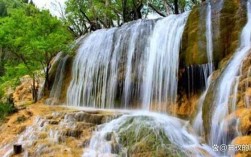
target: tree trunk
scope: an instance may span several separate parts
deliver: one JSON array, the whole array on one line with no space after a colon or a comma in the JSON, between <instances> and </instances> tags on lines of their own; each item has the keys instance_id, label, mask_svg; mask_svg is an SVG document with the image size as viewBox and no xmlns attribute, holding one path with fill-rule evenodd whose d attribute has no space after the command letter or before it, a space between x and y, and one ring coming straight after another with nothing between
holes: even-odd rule
<instances>
[{"instance_id":1,"label":"tree trunk","mask_svg":"<svg viewBox=\"0 0 251 157\"><path fill-rule=\"evenodd\" d=\"M38 98L38 85L36 85L36 79L34 74L32 74L32 92L33 102L36 103Z\"/></svg>"},{"instance_id":2,"label":"tree trunk","mask_svg":"<svg viewBox=\"0 0 251 157\"><path fill-rule=\"evenodd\" d=\"M127 19L127 0L122 0L123 16L122 14L123 18L123 23L128 22Z\"/></svg>"},{"instance_id":3,"label":"tree trunk","mask_svg":"<svg viewBox=\"0 0 251 157\"><path fill-rule=\"evenodd\" d=\"M3 76L5 72L4 63L4 58L5 56L3 48L0 46L0 76Z\"/></svg>"},{"instance_id":4,"label":"tree trunk","mask_svg":"<svg viewBox=\"0 0 251 157\"><path fill-rule=\"evenodd\" d=\"M48 91L50 90L50 86L49 73L50 67L49 62L46 66L45 77L45 90L49 90Z\"/></svg>"},{"instance_id":5,"label":"tree trunk","mask_svg":"<svg viewBox=\"0 0 251 157\"><path fill-rule=\"evenodd\" d=\"M179 14L179 9L178 0L174 0L174 12L175 14Z\"/></svg>"}]
</instances>

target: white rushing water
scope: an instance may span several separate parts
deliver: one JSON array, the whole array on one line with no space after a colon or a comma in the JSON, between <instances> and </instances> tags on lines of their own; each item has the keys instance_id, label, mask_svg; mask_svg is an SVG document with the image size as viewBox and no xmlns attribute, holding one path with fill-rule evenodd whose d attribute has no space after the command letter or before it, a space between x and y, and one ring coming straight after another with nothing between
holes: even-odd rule
<instances>
[{"instance_id":1,"label":"white rushing water","mask_svg":"<svg viewBox=\"0 0 251 157\"><path fill-rule=\"evenodd\" d=\"M197 114L193 121L193 127L195 131L198 134L196 135L203 136L204 134L203 120L202 118L202 110L206 95L209 89L209 86L211 82L211 79L212 75L210 75L207 80L206 89L202 94L199 99L198 104L197 102L198 109Z\"/></svg>"},{"instance_id":2,"label":"white rushing water","mask_svg":"<svg viewBox=\"0 0 251 157\"><path fill-rule=\"evenodd\" d=\"M66 63L69 57L67 54L65 57L61 58L61 59L58 64L55 77L54 80L54 81L50 94L49 98L50 98L48 103L51 105L53 105L57 103L60 98L62 90L63 81L65 77L65 73Z\"/></svg>"},{"instance_id":3,"label":"white rushing water","mask_svg":"<svg viewBox=\"0 0 251 157\"><path fill-rule=\"evenodd\" d=\"M247 23L243 29L241 33L240 44L239 48L238 48L230 61L227 65L220 77L219 80L216 85L217 89L215 95L215 99L213 100L213 104L215 107L215 109L212 114L211 127L210 143L211 145L216 144L228 144L238 133L237 131L228 133L224 132L225 127L227 126L227 122L223 119L228 115L229 110L235 110L236 106L236 102L233 98L233 101L229 102L229 96L231 95L236 96L237 89L239 80L238 73L239 70L243 60L249 53L251 46L251 1L249 0L247 2L247 15L248 19Z\"/></svg>"},{"instance_id":4,"label":"white rushing water","mask_svg":"<svg viewBox=\"0 0 251 157\"><path fill-rule=\"evenodd\" d=\"M208 64L207 64L202 67L203 73L204 71L205 85L206 89L205 90L200 97L197 105L198 107L198 109L196 117L194 119L193 123L193 127L197 133L198 135L202 136L204 135L203 124L202 114L202 110L206 95L208 91L211 81L212 73L214 69L213 60L213 46L212 27L212 13L210 1L208 1L207 5L206 24L206 30L207 48L207 54Z\"/></svg>"},{"instance_id":5,"label":"white rushing water","mask_svg":"<svg viewBox=\"0 0 251 157\"><path fill-rule=\"evenodd\" d=\"M152 20L139 20L134 22L126 24L119 28L115 28L106 30L99 30L94 32L85 38L79 49L73 64L73 73L72 80L68 89L67 98L67 104L75 106L83 106L101 108L126 108L132 98L131 96L139 93L138 87L142 78L142 73L144 54L146 50L148 42L147 42L154 23Z\"/></svg>"},{"instance_id":6,"label":"white rushing water","mask_svg":"<svg viewBox=\"0 0 251 157\"><path fill-rule=\"evenodd\" d=\"M158 21L154 28L153 34L150 41L150 48L147 55L146 70L146 77L144 77L142 88L143 102L143 108L149 110L153 108L158 111L166 112L168 107L164 104L172 104L176 103L177 91L177 81L179 62L179 52L181 41L182 36L186 22L189 12L183 14L179 15L171 15L164 19ZM158 106L152 106L156 104Z\"/></svg>"},{"instance_id":7,"label":"white rushing water","mask_svg":"<svg viewBox=\"0 0 251 157\"><path fill-rule=\"evenodd\" d=\"M208 62L210 66L209 73L210 74L212 73L214 69L213 64L213 44L212 29L212 13L210 1L209 1L207 5L207 9L206 22L206 31L207 47L207 54Z\"/></svg>"},{"instance_id":8,"label":"white rushing water","mask_svg":"<svg viewBox=\"0 0 251 157\"><path fill-rule=\"evenodd\" d=\"M84 151L83 157L111 156L115 156L119 154L123 154L124 156L128 156L127 151L128 148L122 145L120 141L120 135L132 129L135 130L129 134L133 138L135 133L135 140L140 140L142 136L141 129L148 128L150 131L161 143L158 149L162 149L160 147L166 148L170 147L170 143L166 142L165 137L168 138L172 145L176 146L180 152L184 152L188 156L215 156L214 152L211 151L210 147L205 144L201 144L201 143L193 133L191 133L191 129L189 126L188 122L181 120L177 118L166 115L154 113L146 112L138 112L127 115L124 115L108 123L101 125L94 134L91 139L89 148ZM145 134L143 140L147 140L147 136ZM114 145L117 145L116 152L114 149ZM152 136L149 133L148 136Z\"/></svg>"},{"instance_id":9,"label":"white rushing water","mask_svg":"<svg viewBox=\"0 0 251 157\"><path fill-rule=\"evenodd\" d=\"M177 88L177 77L179 62L179 52L181 40L183 32L189 12L179 15L172 15L166 18L155 20L140 20L126 24L120 27L106 30L98 30L85 37L79 49L73 64L73 69L72 80L68 89L67 96L67 105L80 106L102 108L139 108L149 110L153 108L159 111L166 112L168 105L176 102Z\"/></svg>"}]
</instances>

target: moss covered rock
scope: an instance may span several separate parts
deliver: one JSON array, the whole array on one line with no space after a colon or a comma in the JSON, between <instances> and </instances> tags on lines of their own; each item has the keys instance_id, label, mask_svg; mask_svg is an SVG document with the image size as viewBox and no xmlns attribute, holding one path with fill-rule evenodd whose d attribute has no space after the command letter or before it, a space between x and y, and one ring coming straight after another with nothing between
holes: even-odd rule
<instances>
[{"instance_id":1,"label":"moss covered rock","mask_svg":"<svg viewBox=\"0 0 251 157\"><path fill-rule=\"evenodd\" d=\"M246 22L246 5L245 1L233 0L228 0L222 1L218 0L216 1L211 1L212 15L212 24L213 46L213 57L216 64L228 55L233 54L238 46L239 42L238 41L241 31ZM182 66L186 66L196 64L202 64L207 63L207 55L206 44L207 46L206 37L206 24L207 8L207 4L203 3L202 5L194 8L190 14L183 34L181 51L180 58Z\"/></svg>"},{"instance_id":2,"label":"moss covered rock","mask_svg":"<svg viewBox=\"0 0 251 157\"><path fill-rule=\"evenodd\" d=\"M120 142L123 146L127 148L127 152L129 156L137 156L168 157L175 157L186 156L184 152L181 149L181 148L171 143L165 132L166 131L162 128L158 128L158 126L154 127L154 121L155 120L150 117L146 116L141 116L137 117L132 117L128 118L124 124L120 126L118 133L119 139L120 137Z\"/></svg>"}]
</instances>

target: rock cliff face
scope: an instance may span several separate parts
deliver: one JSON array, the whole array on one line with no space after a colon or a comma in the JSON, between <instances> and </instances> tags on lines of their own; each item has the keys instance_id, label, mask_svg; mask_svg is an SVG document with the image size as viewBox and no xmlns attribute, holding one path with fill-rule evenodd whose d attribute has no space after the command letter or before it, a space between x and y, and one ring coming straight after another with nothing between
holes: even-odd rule
<instances>
[{"instance_id":1,"label":"rock cliff face","mask_svg":"<svg viewBox=\"0 0 251 157\"><path fill-rule=\"evenodd\" d=\"M246 2L243 0L242 1L236 0L219 0L215 1L211 1L212 17L212 24L213 46L213 56L216 67L221 60L228 55L232 55L238 46L240 33L243 27L246 23ZM194 8L191 12L187 22L185 30L183 34L182 46L181 50L180 61L180 65L183 66L195 65L208 63L207 56L207 52L206 30L206 24L207 4L205 3L200 6Z\"/></svg>"},{"instance_id":2,"label":"rock cliff face","mask_svg":"<svg viewBox=\"0 0 251 157\"><path fill-rule=\"evenodd\" d=\"M32 92L32 79L29 75L23 76L25 77L20 78L20 85L16 87L13 93L9 96L16 108L20 108L24 107L33 103ZM42 79L44 78L40 78L36 79L36 85L35 85L37 89L41 89L43 85L44 80Z\"/></svg>"},{"instance_id":3,"label":"rock cliff face","mask_svg":"<svg viewBox=\"0 0 251 157\"><path fill-rule=\"evenodd\" d=\"M95 129L98 125L102 124L120 116L120 113L116 113L107 111L78 111L73 109L69 109L56 106L48 106L37 103L38 104L31 105L21 109L16 113L9 117L4 124L0 125L0 156L26 156L24 155L33 156L43 156L47 157L52 156L62 157L67 156L82 156L84 148L86 148L89 143L92 134ZM13 155L13 144L17 144L17 143L21 144L23 149L22 153L17 155Z\"/></svg>"},{"instance_id":4,"label":"rock cliff face","mask_svg":"<svg viewBox=\"0 0 251 157\"><path fill-rule=\"evenodd\" d=\"M178 91L179 95L177 103L178 103L178 110L174 111L183 116L188 117L194 114L196 110L196 106L199 96L205 88L206 84L206 78L211 74L207 71L208 61L207 52L207 48L206 25L207 4L206 2L200 6L196 7L192 10L190 14L183 34L182 43L180 54L180 61ZM229 59L238 47L239 45L239 39L241 31L245 24L247 20L246 15L247 10L246 7L246 1L228 0L219 0L215 1L211 1L212 21L212 47L213 65L216 70L222 68L221 63Z\"/></svg>"}]
</instances>

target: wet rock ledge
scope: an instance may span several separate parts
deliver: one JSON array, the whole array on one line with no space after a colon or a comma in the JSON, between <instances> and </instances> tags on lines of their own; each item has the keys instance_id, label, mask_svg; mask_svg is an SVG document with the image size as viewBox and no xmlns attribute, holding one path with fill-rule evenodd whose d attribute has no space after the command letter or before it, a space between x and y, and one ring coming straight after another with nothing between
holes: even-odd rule
<instances>
[{"instance_id":1,"label":"wet rock ledge","mask_svg":"<svg viewBox=\"0 0 251 157\"><path fill-rule=\"evenodd\" d=\"M24 109L19 111L15 114L8 118L6 122L0 126L0 156L8 155L9 156L41 156L48 157L53 156L53 157L76 156L82 156L84 150L88 145L92 134L98 125L108 122L113 119L118 118L122 113L115 113L107 111L78 111L71 109L60 107L52 107L44 105L32 105ZM22 153L17 155L13 155L13 144L21 144L23 148Z\"/></svg>"}]
</instances>

